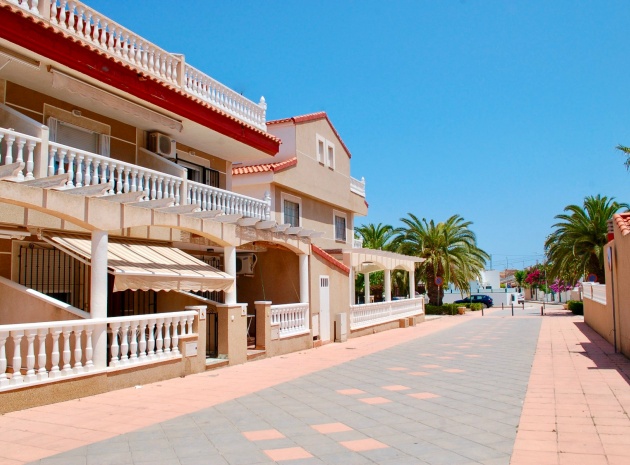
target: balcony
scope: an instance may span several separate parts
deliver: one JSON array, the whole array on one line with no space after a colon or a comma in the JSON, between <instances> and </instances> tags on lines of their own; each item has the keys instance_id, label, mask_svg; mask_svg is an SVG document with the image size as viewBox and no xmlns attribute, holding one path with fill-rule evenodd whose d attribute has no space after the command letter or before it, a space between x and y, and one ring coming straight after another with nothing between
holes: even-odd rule
<instances>
[{"instance_id":1,"label":"balcony","mask_svg":"<svg viewBox=\"0 0 630 465\"><path fill-rule=\"evenodd\" d=\"M99 52L124 63L129 66L214 107L266 133L266 103L262 96L258 104L253 102L185 62L183 55L168 52L103 15L78 0L0 0L15 6L45 22L54 29L69 35L84 44L96 48Z\"/></svg>"},{"instance_id":2,"label":"balcony","mask_svg":"<svg viewBox=\"0 0 630 465\"><path fill-rule=\"evenodd\" d=\"M360 180L351 177L351 183L350 187L351 191L352 192L360 196L365 198L366 196L366 188L365 177Z\"/></svg>"},{"instance_id":3,"label":"balcony","mask_svg":"<svg viewBox=\"0 0 630 465\"><path fill-rule=\"evenodd\" d=\"M236 217L255 218L259 220L269 220L271 202L268 196L261 200L187 180L184 176L176 176L53 142L47 139L47 130L41 131L41 136L35 136L0 127L0 177L5 177L17 182L33 182L37 179L47 178L50 182L50 187L56 187L60 189L81 189L85 195L125 196L130 201L143 201L169 199L172 206L187 205L195 205L201 211L209 211Z\"/></svg>"}]
</instances>

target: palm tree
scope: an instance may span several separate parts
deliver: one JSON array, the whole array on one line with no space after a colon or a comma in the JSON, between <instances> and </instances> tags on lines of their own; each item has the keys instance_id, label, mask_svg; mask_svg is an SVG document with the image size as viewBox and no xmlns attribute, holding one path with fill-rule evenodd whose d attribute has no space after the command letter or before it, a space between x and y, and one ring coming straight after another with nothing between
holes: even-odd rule
<instances>
[{"instance_id":1,"label":"palm tree","mask_svg":"<svg viewBox=\"0 0 630 465\"><path fill-rule=\"evenodd\" d=\"M408 213L409 218L400 219L406 226L402 239L400 250L407 254L425 258L424 262L418 265L418 275L424 280L431 303L436 304L440 301L443 294L443 286L439 291L434 279L438 276L443 278L444 285L451 282L464 292L469 291L470 287L469 282L478 278L490 256L476 245L476 235L468 228L473 222L465 221L460 215L454 215L445 221L435 224L434 220L418 219L414 214Z\"/></svg>"},{"instance_id":2,"label":"palm tree","mask_svg":"<svg viewBox=\"0 0 630 465\"><path fill-rule=\"evenodd\" d=\"M589 196L584 199L583 206L569 205L564 209L565 213L554 216L560 221L552 226L557 229L547 239L545 243L546 252L550 262L549 274L551 279L559 278L569 280L576 280L581 276L594 274L601 283L605 283L604 260L604 247L607 242L608 221L621 209L630 209L630 205L616 202L613 197Z\"/></svg>"},{"instance_id":3,"label":"palm tree","mask_svg":"<svg viewBox=\"0 0 630 465\"><path fill-rule=\"evenodd\" d=\"M359 237L363 239L363 247L369 249L395 251L398 246L397 238L402 230L401 228L394 228L390 225L384 225L380 223L377 225L371 223L354 228L355 232Z\"/></svg>"},{"instance_id":4,"label":"palm tree","mask_svg":"<svg viewBox=\"0 0 630 465\"><path fill-rule=\"evenodd\" d=\"M630 171L630 147L627 147L622 145L618 145L615 149L622 151L626 157L626 159L624 163L625 168Z\"/></svg>"},{"instance_id":5,"label":"palm tree","mask_svg":"<svg viewBox=\"0 0 630 465\"><path fill-rule=\"evenodd\" d=\"M525 270L518 270L514 272L514 278L519 289L519 292L523 291L522 290L523 285L527 276L527 274Z\"/></svg>"}]
</instances>

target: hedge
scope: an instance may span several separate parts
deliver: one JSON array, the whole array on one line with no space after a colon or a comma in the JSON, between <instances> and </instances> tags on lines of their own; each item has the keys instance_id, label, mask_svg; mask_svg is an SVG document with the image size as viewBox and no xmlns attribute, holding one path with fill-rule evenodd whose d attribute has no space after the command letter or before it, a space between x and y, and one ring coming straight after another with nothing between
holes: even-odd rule
<instances>
[{"instance_id":1,"label":"hedge","mask_svg":"<svg viewBox=\"0 0 630 465\"><path fill-rule=\"evenodd\" d=\"M583 315L583 301L569 300L567 303L568 309L572 311L573 314L578 315Z\"/></svg>"}]
</instances>

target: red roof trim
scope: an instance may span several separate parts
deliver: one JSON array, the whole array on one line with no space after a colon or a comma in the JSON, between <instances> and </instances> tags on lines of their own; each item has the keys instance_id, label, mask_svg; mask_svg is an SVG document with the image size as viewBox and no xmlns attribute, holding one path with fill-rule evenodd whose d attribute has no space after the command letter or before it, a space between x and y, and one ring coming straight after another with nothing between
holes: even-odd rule
<instances>
[{"instance_id":1,"label":"red roof trim","mask_svg":"<svg viewBox=\"0 0 630 465\"><path fill-rule=\"evenodd\" d=\"M16 8L6 4L0 6L0 37L108 85L191 120L222 134L270 155L274 155L279 151L280 139L248 124L173 86L167 84L80 40Z\"/></svg>"},{"instance_id":2,"label":"red roof trim","mask_svg":"<svg viewBox=\"0 0 630 465\"><path fill-rule=\"evenodd\" d=\"M345 273L349 275L351 269L345 265L341 262L326 252L322 249L318 247L311 243L311 248L314 253L322 258Z\"/></svg>"},{"instance_id":3,"label":"red roof trim","mask_svg":"<svg viewBox=\"0 0 630 465\"><path fill-rule=\"evenodd\" d=\"M267 121L266 125L273 125L291 122L295 124L303 123L322 119L326 119L331 128L343 147L347 153L349 158L351 158L351 154L349 150L341 138L339 134L334 126L330 120L326 112L321 111L309 114L298 116L281 119L277 120Z\"/></svg>"},{"instance_id":4,"label":"red roof trim","mask_svg":"<svg viewBox=\"0 0 630 465\"><path fill-rule=\"evenodd\" d=\"M280 162L236 167L232 169L232 175L239 175L256 173L265 172L278 172L289 168L297 165L297 157L293 157L293 158Z\"/></svg>"},{"instance_id":5,"label":"red roof trim","mask_svg":"<svg viewBox=\"0 0 630 465\"><path fill-rule=\"evenodd\" d=\"M630 234L630 213L624 213L618 214L613 215L613 219L619 228L622 236L626 236L626 235Z\"/></svg>"}]
</instances>

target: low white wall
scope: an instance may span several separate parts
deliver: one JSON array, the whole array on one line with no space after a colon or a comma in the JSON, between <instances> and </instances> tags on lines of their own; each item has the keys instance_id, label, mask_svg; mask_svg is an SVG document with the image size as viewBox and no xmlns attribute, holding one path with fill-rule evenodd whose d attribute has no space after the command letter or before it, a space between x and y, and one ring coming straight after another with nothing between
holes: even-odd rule
<instances>
[{"instance_id":1,"label":"low white wall","mask_svg":"<svg viewBox=\"0 0 630 465\"><path fill-rule=\"evenodd\" d=\"M475 294L487 295L493 299L494 306L501 305L502 303L508 305L511 303L517 304L517 297L519 293L514 289L507 289L511 292L500 291L502 292L492 292L489 290L479 292ZM460 292L456 292L452 293L445 293L443 298L442 303L453 303L457 300L465 298Z\"/></svg>"}]
</instances>

